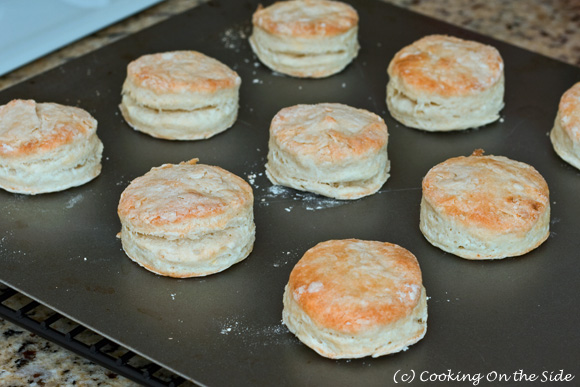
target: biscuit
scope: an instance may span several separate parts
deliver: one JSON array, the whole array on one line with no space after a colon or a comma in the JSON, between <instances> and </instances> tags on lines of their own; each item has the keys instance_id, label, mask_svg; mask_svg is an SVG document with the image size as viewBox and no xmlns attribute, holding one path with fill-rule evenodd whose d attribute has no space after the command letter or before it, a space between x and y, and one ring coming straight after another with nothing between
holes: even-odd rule
<instances>
[{"instance_id":1,"label":"biscuit","mask_svg":"<svg viewBox=\"0 0 580 387\"><path fill-rule=\"evenodd\" d=\"M564 93L560 101L558 111L553 128L550 134L550 138L555 152L564 160L576 168L580 169L580 81Z\"/></svg>"},{"instance_id":2,"label":"biscuit","mask_svg":"<svg viewBox=\"0 0 580 387\"><path fill-rule=\"evenodd\" d=\"M208 138L224 131L233 125L237 117L239 105L239 91L241 79L236 72L217 60L195 51L175 51L141 56L127 66L127 76L122 89L122 101L120 107L123 116L127 123L136 130L146 133L154 137L173 140L196 140Z\"/></svg>"},{"instance_id":3,"label":"biscuit","mask_svg":"<svg viewBox=\"0 0 580 387\"><path fill-rule=\"evenodd\" d=\"M419 341L424 337L427 327L427 311L426 294L418 261L412 253L398 245L382 242L347 239L322 242L308 250L292 270L283 298L283 322L298 339L324 357L336 359L345 358L376 357L398 352Z\"/></svg>"},{"instance_id":4,"label":"biscuit","mask_svg":"<svg viewBox=\"0 0 580 387\"><path fill-rule=\"evenodd\" d=\"M51 103L37 103L33 100L24 100L16 99L0 107L0 187L10 192L33 195L37 194L60 191L87 183L100 174L103 145L97 135L97 121L87 112L80 108Z\"/></svg>"},{"instance_id":5,"label":"biscuit","mask_svg":"<svg viewBox=\"0 0 580 387\"><path fill-rule=\"evenodd\" d=\"M449 159L433 167L425 176L422 183L422 196L420 212L420 230L429 242L440 249L463 258L475 260L496 259L522 255L534 249L544 242L549 236L550 211L549 192L546 181L532 166L500 156L483 156L481 149L468 157L457 157Z\"/></svg>"},{"instance_id":6,"label":"biscuit","mask_svg":"<svg viewBox=\"0 0 580 387\"><path fill-rule=\"evenodd\" d=\"M387 152L388 132L386 124L382 118L365 110L335 103L323 103L312 105L297 105L283 109L276 114L271 123L270 130L268 160L266 166L266 175L272 183L339 199L355 199L372 194L378 191L389 177L390 165Z\"/></svg>"},{"instance_id":7,"label":"biscuit","mask_svg":"<svg viewBox=\"0 0 580 387\"><path fill-rule=\"evenodd\" d=\"M443 35L432 35L423 38L400 50L391 61L387 70L389 77L386 103L393 118L409 127L430 131L442 131L459 130L483 126L498 119L500 110L504 107L504 64L499 52L493 47L476 42Z\"/></svg>"},{"instance_id":8,"label":"biscuit","mask_svg":"<svg viewBox=\"0 0 580 387\"><path fill-rule=\"evenodd\" d=\"M255 238L255 229L253 213L253 194L250 185L237 176L219 167L197 164L197 159L175 165L167 164L152 169L144 175L135 179L122 193L118 207L118 213L122 227L119 236L124 250L129 258L152 272L169 277L182 278L208 275L222 271L246 258L251 252Z\"/></svg>"},{"instance_id":9,"label":"biscuit","mask_svg":"<svg viewBox=\"0 0 580 387\"><path fill-rule=\"evenodd\" d=\"M275 3L265 8L259 7L252 17L253 30L249 40L252 49L262 63L275 71L295 77L308 78L318 78L327 77L341 71L357 56L359 48L358 37L358 12L349 5L338 1L320 0L293 0Z\"/></svg>"}]
</instances>

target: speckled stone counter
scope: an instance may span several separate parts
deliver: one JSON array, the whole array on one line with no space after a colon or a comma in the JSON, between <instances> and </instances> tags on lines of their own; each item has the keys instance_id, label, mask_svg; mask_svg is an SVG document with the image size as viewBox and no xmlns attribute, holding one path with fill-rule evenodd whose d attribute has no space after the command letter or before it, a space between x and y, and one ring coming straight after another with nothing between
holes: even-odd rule
<instances>
[{"instance_id":1,"label":"speckled stone counter","mask_svg":"<svg viewBox=\"0 0 580 387\"><path fill-rule=\"evenodd\" d=\"M383 0L419 13L469 29L576 66L580 66L580 3L569 0ZM130 386L135 384L108 370L94 364L34 335L15 325L0 319L0 386L58 386L62 385L99 386ZM61 64L200 4L202 0L167 0L130 18L111 26L1 77L0 89L6 88Z\"/></svg>"},{"instance_id":2,"label":"speckled stone counter","mask_svg":"<svg viewBox=\"0 0 580 387\"><path fill-rule=\"evenodd\" d=\"M60 347L8 322L2 321L0 325L0 385L5 386L127 386L138 385L112 372L70 352L65 350Z\"/></svg>"}]
</instances>

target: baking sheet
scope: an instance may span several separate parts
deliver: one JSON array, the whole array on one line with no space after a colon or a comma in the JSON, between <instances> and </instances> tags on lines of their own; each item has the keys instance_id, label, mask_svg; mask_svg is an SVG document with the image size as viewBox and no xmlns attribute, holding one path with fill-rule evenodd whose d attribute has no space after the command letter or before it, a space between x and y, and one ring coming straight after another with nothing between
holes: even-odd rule
<instances>
[{"instance_id":1,"label":"baking sheet","mask_svg":"<svg viewBox=\"0 0 580 387\"><path fill-rule=\"evenodd\" d=\"M475 381L456 382L449 377L482 378L478 385L497 385L500 375L505 375L501 385L524 385L519 377L537 375L536 383L559 373L577 375L580 370L580 316L576 313L580 284L576 276L580 270L578 229L580 173L553 153L548 136L561 94L580 78L579 69L377 1L369 0L348 1L359 11L361 52L344 72L323 80L303 80L277 75L260 64L252 54L247 42L251 16L259 1L230 1L208 3L0 93L0 104L17 97L81 106L99 121L98 133L104 144L103 173L86 185L58 193L30 197L0 191L0 280L82 324L189 379L209 386L238 385L384 386L404 381L404 374L415 375L412 384L425 384L420 379L441 378L440 384L474 385ZM413 251L420 263L428 296L429 318L427 336L404 352L375 359L335 360L324 359L298 341L281 323L283 288L294 265L306 250L322 240L355 238L393 242ZM119 196L132 179L163 163L174 163L198 157L202 163L218 165L246 179L254 187L257 237L253 253L244 261L221 273L203 278L178 280L157 276L137 266L125 256L115 235L121 227L116 212ZM551 191L552 213L551 236L543 245L525 256L493 262L471 262L445 253L430 245L418 231L421 179L432 166L453 156L470 154L476 147L533 165L546 179ZM378 194L348 203L271 186L264 174L270 120L278 110L295 103L340 102L383 115L390 131L389 151L392 167L390 178ZM500 121L479 129L455 133L427 133L406 128L390 118L385 105L386 67L396 50L429 33L444 33L495 45L506 62L506 105ZM233 128L207 141L173 142L151 138L127 127L117 109L127 63L145 53L194 48L235 68L242 78L239 118Z\"/></svg>"}]
</instances>

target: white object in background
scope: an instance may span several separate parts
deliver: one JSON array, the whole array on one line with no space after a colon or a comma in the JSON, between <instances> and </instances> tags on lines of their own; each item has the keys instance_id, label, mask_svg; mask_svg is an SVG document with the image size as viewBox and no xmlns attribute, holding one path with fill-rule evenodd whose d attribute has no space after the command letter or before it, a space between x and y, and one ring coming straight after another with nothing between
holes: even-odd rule
<instances>
[{"instance_id":1,"label":"white object in background","mask_svg":"<svg viewBox=\"0 0 580 387\"><path fill-rule=\"evenodd\" d=\"M162 0L0 0L0 76L46 54L140 11Z\"/></svg>"}]
</instances>

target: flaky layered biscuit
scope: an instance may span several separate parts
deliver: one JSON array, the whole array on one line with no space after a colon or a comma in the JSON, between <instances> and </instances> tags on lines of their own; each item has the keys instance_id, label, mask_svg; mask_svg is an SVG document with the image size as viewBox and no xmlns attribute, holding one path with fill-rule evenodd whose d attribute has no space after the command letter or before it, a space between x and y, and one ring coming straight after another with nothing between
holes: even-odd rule
<instances>
[{"instance_id":1,"label":"flaky layered biscuit","mask_svg":"<svg viewBox=\"0 0 580 387\"><path fill-rule=\"evenodd\" d=\"M404 350L424 337L427 327L427 313L426 294L419 265L414 255L402 247L389 243L351 239L325 241L308 250L292 270L283 298L283 323L305 344L321 355L330 358L357 358L369 356L376 357Z\"/></svg>"},{"instance_id":2,"label":"flaky layered biscuit","mask_svg":"<svg viewBox=\"0 0 580 387\"><path fill-rule=\"evenodd\" d=\"M522 255L536 248L549 237L550 211L549 190L546 182L539 172L529 165L500 156L483 156L480 151L471 156L451 158L433 167L424 178L422 185L423 194L420 213L420 229L429 242L445 251L467 259L496 259Z\"/></svg>"},{"instance_id":3,"label":"flaky layered biscuit","mask_svg":"<svg viewBox=\"0 0 580 387\"><path fill-rule=\"evenodd\" d=\"M550 138L554 149L561 158L576 168L580 169L580 81L564 93L560 101L558 111L553 128L550 134Z\"/></svg>"},{"instance_id":4,"label":"flaky layered biscuit","mask_svg":"<svg viewBox=\"0 0 580 387\"><path fill-rule=\"evenodd\" d=\"M195 140L208 138L231 127L237 118L241 80L237 73L221 62L196 51L176 51L141 56L127 66L127 76L122 88L122 100L120 108L124 118L133 128L155 137L176 140Z\"/></svg>"},{"instance_id":5,"label":"flaky layered biscuit","mask_svg":"<svg viewBox=\"0 0 580 387\"><path fill-rule=\"evenodd\" d=\"M358 13L349 5L338 1L320 0L292 0L275 3L265 8L259 7L252 17L253 31L249 40L253 51L263 63L273 70L296 77L322 78L340 72L357 56L359 48L358 39Z\"/></svg>"},{"instance_id":6,"label":"flaky layered biscuit","mask_svg":"<svg viewBox=\"0 0 580 387\"><path fill-rule=\"evenodd\" d=\"M382 118L365 110L335 103L323 103L314 105L297 105L285 108L278 112L271 122L270 131L268 159L266 166L266 174L272 183L339 199L355 199L372 194L378 191L389 177L390 165L387 152L388 134L387 126Z\"/></svg>"},{"instance_id":7,"label":"flaky layered biscuit","mask_svg":"<svg viewBox=\"0 0 580 387\"><path fill-rule=\"evenodd\" d=\"M52 103L37 103L33 100L14 100L0 107L0 187L10 192L35 195L36 194L59 191L84 184L100 175L103 146L96 133L98 123L88 112L79 108Z\"/></svg>"},{"instance_id":8,"label":"flaky layered biscuit","mask_svg":"<svg viewBox=\"0 0 580 387\"><path fill-rule=\"evenodd\" d=\"M122 193L118 207L118 213L122 226L119 236L124 250L129 258L150 271L161 275L180 278L203 276L219 272L246 258L252 250L255 237L255 227L253 219L253 195L251 187L242 179L220 167L197 164L195 159L178 165L167 164L154 168L144 175L134 180Z\"/></svg>"},{"instance_id":9,"label":"flaky layered biscuit","mask_svg":"<svg viewBox=\"0 0 580 387\"><path fill-rule=\"evenodd\" d=\"M443 35L432 35L423 38L400 50L391 61L388 67L389 81L387 85L387 97L386 102L390 113L397 120L407 126L428 131L443 131L458 130L482 126L498 119L500 110L504 107L504 68L503 61L498 51L493 47L476 42Z\"/></svg>"}]
</instances>

